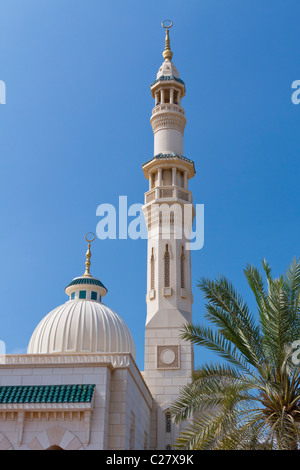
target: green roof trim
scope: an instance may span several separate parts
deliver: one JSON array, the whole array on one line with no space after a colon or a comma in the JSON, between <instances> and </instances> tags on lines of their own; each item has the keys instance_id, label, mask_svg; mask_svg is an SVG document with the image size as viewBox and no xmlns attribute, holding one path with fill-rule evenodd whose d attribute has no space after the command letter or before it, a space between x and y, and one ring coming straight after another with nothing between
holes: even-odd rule
<instances>
[{"instance_id":1,"label":"green roof trim","mask_svg":"<svg viewBox=\"0 0 300 470\"><path fill-rule=\"evenodd\" d=\"M185 157L178 155L174 153L168 154L160 153L151 158L150 160L143 164L143 166L155 159L167 159L178 158L191 164L194 166L194 162L191 160Z\"/></svg>"},{"instance_id":2,"label":"green roof trim","mask_svg":"<svg viewBox=\"0 0 300 470\"><path fill-rule=\"evenodd\" d=\"M100 280L93 278L83 277L72 280L71 282L67 287L74 285L79 285L83 284L88 285L96 285L102 287L107 290Z\"/></svg>"},{"instance_id":3,"label":"green roof trim","mask_svg":"<svg viewBox=\"0 0 300 470\"><path fill-rule=\"evenodd\" d=\"M0 404L18 404L49 403L90 403L92 399L95 387L95 384L72 384L70 385L47 385L39 386L35 385L31 386L0 386Z\"/></svg>"},{"instance_id":4,"label":"green roof trim","mask_svg":"<svg viewBox=\"0 0 300 470\"><path fill-rule=\"evenodd\" d=\"M159 76L154 82L151 83L151 87L159 81L172 80L174 80L184 85L185 87L185 84L183 80L172 75L167 76L163 75Z\"/></svg>"}]
</instances>

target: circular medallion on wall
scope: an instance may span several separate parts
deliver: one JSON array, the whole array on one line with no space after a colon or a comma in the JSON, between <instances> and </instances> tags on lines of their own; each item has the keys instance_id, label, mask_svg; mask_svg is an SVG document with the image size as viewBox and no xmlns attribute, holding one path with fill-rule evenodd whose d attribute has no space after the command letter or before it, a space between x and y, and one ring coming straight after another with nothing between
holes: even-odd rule
<instances>
[{"instance_id":1,"label":"circular medallion on wall","mask_svg":"<svg viewBox=\"0 0 300 470\"><path fill-rule=\"evenodd\" d=\"M179 346L177 345L166 345L162 346L157 346L157 368L164 369L168 369L179 368Z\"/></svg>"}]
</instances>

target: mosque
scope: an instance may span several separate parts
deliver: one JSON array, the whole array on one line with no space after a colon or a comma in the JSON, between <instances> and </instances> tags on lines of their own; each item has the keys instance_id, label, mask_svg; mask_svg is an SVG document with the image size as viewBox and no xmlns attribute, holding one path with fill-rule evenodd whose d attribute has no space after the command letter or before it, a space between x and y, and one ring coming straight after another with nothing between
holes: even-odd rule
<instances>
[{"instance_id":1,"label":"mosque","mask_svg":"<svg viewBox=\"0 0 300 470\"><path fill-rule=\"evenodd\" d=\"M169 33L172 24L164 22L165 40L164 60L150 89L155 102L150 120L154 136L154 157L142 166L145 178L149 181L149 188L145 195L143 210L148 232L147 280L145 338L145 358L144 371L139 370L135 361L135 346L130 330L120 316L103 303L107 290L101 280L91 274L91 243L94 236L85 236L88 244L84 274L73 279L64 290L69 299L40 320L31 337L26 355L7 355L0 363L0 449L27 450L61 449L70 450L116 450L171 449L185 424L174 424L169 410L172 403L178 398L181 388L189 382L193 367L193 346L180 338L181 326L186 322L192 323L191 257L186 245L186 235L174 236L184 223L176 208L183 209L188 205L192 206L192 194L188 187L189 179L195 175L194 162L183 156L183 137L186 119L181 99L185 96L185 85L172 61ZM165 222L169 222L170 232L167 238L162 229Z\"/></svg>"}]
</instances>

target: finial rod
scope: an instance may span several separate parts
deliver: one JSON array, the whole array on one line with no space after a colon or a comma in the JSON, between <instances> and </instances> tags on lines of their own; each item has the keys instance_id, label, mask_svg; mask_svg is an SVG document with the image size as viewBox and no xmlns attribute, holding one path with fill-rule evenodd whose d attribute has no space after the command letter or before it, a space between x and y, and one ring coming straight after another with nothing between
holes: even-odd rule
<instances>
[{"instance_id":1,"label":"finial rod","mask_svg":"<svg viewBox=\"0 0 300 470\"><path fill-rule=\"evenodd\" d=\"M91 246L91 242L94 241L95 237L95 234L91 232L87 232L85 236L85 239L88 243L88 248L86 254L86 260L85 264L86 268L85 272L83 276L86 276L91 277L90 270L91 263L90 261L91 255L92 257L90 248ZM89 233L90 234L92 235L92 238L88 238Z\"/></svg>"},{"instance_id":2,"label":"finial rod","mask_svg":"<svg viewBox=\"0 0 300 470\"><path fill-rule=\"evenodd\" d=\"M170 20L164 20L161 24L163 28L167 29L166 30L165 43L165 49L163 53L163 56L165 60L171 60L173 56L173 52L171 50L170 46L169 29L173 26L173 22ZM167 22L170 24L165 24Z\"/></svg>"}]
</instances>

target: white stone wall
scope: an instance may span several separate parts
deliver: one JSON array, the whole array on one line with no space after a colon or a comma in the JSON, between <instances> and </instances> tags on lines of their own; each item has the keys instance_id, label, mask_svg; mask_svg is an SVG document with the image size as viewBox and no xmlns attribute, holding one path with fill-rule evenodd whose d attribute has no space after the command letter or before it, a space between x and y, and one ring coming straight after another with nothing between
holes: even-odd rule
<instances>
[{"instance_id":1,"label":"white stone wall","mask_svg":"<svg viewBox=\"0 0 300 470\"><path fill-rule=\"evenodd\" d=\"M135 413L135 432L134 447L138 449L144 449L145 433L149 436L150 432L150 415L152 404L152 397L134 361L130 355L121 355L91 354L77 356L41 355L7 356L7 364L0 364L0 386L9 385L49 385L72 384L96 384L92 404L74 405L81 409L81 416L75 411L70 415L70 405L66 404L64 417L61 413L63 410L50 411L48 416L40 413L45 405L17 405L19 414L10 412L3 415L4 405L0 405L0 450L11 447L16 450L37 449L43 449L55 444L65 449L83 449L92 450L113 448L114 449L130 449L130 424L131 412ZM19 423L22 410L27 407L23 426ZM90 427L88 417L88 407L92 407ZM89 442L86 443L88 427L90 429ZM21 427L23 432L21 437L20 431Z\"/></svg>"},{"instance_id":2,"label":"white stone wall","mask_svg":"<svg viewBox=\"0 0 300 470\"><path fill-rule=\"evenodd\" d=\"M152 398L136 366L132 363L130 368L124 369L117 369L112 372L111 381L111 399L109 417L109 444L107 448L117 450L123 449L128 450L132 448L139 450L145 449L145 435L146 437L146 445L149 449L150 424L150 420L152 404ZM134 442L131 442L131 422L134 414Z\"/></svg>"},{"instance_id":3,"label":"white stone wall","mask_svg":"<svg viewBox=\"0 0 300 470\"><path fill-rule=\"evenodd\" d=\"M179 431L179 427L173 423L171 433L165 433L165 419L164 414L179 396L181 390L190 380L191 374L193 370L193 349L192 345L180 339L180 328L146 328L145 347L145 380L154 398L151 437L152 435L151 448L156 449L164 450L167 444L173 446L174 442L178 436ZM168 368L167 364L164 368L159 368L159 362L158 357L159 351L158 347L164 347L175 346L178 352L178 363L173 367Z\"/></svg>"},{"instance_id":4,"label":"white stone wall","mask_svg":"<svg viewBox=\"0 0 300 470\"><path fill-rule=\"evenodd\" d=\"M12 368L0 371L0 385L49 385L72 384L96 384L94 395L94 404L91 423L91 438L90 443L86 447L90 449L102 449L105 445L105 430L107 435L108 422L107 403L109 396L110 372L107 367L54 367L38 368ZM41 420L34 418L32 420L25 417L23 435L23 442L19 447L17 444L18 436L17 421L11 419L0 422L0 432L4 433L14 447L21 449L28 449L33 439L44 431L57 426L57 422L52 416L48 421L44 419ZM73 433L79 440L82 444L85 440L85 428L84 421L75 418L64 421L60 421L59 426ZM48 447L46 437L42 442Z\"/></svg>"}]
</instances>

